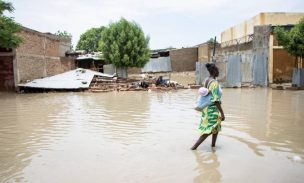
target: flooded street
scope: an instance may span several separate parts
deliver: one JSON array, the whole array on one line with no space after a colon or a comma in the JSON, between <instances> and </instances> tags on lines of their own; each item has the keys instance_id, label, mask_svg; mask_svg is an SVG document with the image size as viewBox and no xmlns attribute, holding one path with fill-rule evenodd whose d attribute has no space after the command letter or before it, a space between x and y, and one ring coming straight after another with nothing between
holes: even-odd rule
<instances>
[{"instance_id":1,"label":"flooded street","mask_svg":"<svg viewBox=\"0 0 304 183\"><path fill-rule=\"evenodd\" d=\"M135 183L145 182L149 183L230 182L304 182L304 91L281 91L257 88L258 89L224 89L223 98L223 108L227 118L222 124L222 130L218 138L216 150L212 151L210 137L195 151L191 151L190 147L195 143L199 135L197 130L201 114L193 110L197 96L197 90L183 90L167 92L124 92L102 93L53 93L31 94L14 94L0 93L0 182L61 183L97 183L101 182L116 183L126 182Z\"/></svg>"}]
</instances>

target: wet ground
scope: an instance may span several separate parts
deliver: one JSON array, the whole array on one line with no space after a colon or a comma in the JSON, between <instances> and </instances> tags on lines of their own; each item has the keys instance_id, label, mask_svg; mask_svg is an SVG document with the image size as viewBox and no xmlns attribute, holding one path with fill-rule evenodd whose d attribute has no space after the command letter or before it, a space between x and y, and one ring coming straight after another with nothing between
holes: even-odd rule
<instances>
[{"instance_id":1,"label":"wet ground","mask_svg":"<svg viewBox=\"0 0 304 183\"><path fill-rule=\"evenodd\" d=\"M104 182L119 183L124 182L152 183L226 182L304 182L304 91L280 91L268 89L224 89L223 106L226 116L215 150L210 149L210 137L195 151L189 150L198 137L197 129L200 117L199 113L193 110L194 105L197 97L196 90L184 90L165 92L124 92L102 93L68 93L12 94L0 93L0 182L61 183Z\"/></svg>"}]
</instances>

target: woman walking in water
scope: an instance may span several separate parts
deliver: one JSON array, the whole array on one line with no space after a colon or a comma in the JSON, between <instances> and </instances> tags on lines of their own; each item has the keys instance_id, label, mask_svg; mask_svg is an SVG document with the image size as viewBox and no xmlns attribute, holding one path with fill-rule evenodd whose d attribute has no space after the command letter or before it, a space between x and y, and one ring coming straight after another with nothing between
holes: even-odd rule
<instances>
[{"instance_id":1,"label":"woman walking in water","mask_svg":"<svg viewBox=\"0 0 304 183\"><path fill-rule=\"evenodd\" d=\"M210 135L212 134L212 147L215 147L216 142L218 133L221 129L221 121L225 121L225 116L221 106L221 92L218 81L214 80L219 76L219 71L217 67L213 64L208 63L207 62L206 67L210 75L210 77L206 79L205 83L205 87L209 90L211 96L211 100L212 104L202 110L202 115L199 127L199 131L201 135L197 141L190 150L196 150L199 145Z\"/></svg>"}]
</instances>

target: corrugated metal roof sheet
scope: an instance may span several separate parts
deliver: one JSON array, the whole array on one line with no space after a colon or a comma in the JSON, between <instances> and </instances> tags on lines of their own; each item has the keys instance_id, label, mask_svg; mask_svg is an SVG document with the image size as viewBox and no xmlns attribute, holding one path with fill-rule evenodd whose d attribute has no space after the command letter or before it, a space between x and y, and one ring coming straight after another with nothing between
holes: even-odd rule
<instances>
[{"instance_id":1,"label":"corrugated metal roof sheet","mask_svg":"<svg viewBox=\"0 0 304 183\"><path fill-rule=\"evenodd\" d=\"M171 72L172 70L170 57L160 57L156 58L150 58L149 63L148 61L142 69L142 72Z\"/></svg>"},{"instance_id":2,"label":"corrugated metal roof sheet","mask_svg":"<svg viewBox=\"0 0 304 183\"><path fill-rule=\"evenodd\" d=\"M84 89L89 88L89 86L94 76L99 76L113 78L116 74L111 75L98 72L86 69L78 68L78 69L70 71L60 74L54 76L48 77L41 79L36 79L28 83L24 84L19 84L18 86L34 88L57 89Z\"/></svg>"}]
</instances>

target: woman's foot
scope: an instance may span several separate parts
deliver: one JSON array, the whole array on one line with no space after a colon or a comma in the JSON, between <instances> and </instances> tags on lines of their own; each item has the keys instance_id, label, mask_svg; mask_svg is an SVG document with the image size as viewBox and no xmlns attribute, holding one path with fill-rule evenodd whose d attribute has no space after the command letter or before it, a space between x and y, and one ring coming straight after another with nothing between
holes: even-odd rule
<instances>
[{"instance_id":1,"label":"woman's foot","mask_svg":"<svg viewBox=\"0 0 304 183\"><path fill-rule=\"evenodd\" d=\"M211 134L204 134L200 136L200 137L191 149L192 150L196 150L199 145Z\"/></svg>"},{"instance_id":2,"label":"woman's foot","mask_svg":"<svg viewBox=\"0 0 304 183\"><path fill-rule=\"evenodd\" d=\"M216 151L217 147L216 149L216 146L211 146L211 149L213 152Z\"/></svg>"},{"instance_id":3,"label":"woman's foot","mask_svg":"<svg viewBox=\"0 0 304 183\"><path fill-rule=\"evenodd\" d=\"M197 148L198 147L193 147L195 146L191 147L191 150L196 150Z\"/></svg>"}]
</instances>

